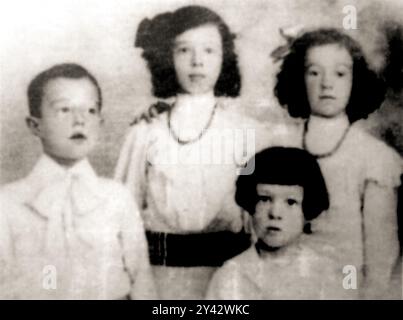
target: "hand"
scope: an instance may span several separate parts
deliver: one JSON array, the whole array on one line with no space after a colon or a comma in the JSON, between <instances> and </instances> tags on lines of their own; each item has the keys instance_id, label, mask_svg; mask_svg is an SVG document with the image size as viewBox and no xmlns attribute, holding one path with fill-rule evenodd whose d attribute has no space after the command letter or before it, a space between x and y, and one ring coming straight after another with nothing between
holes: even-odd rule
<instances>
[{"instance_id":1,"label":"hand","mask_svg":"<svg viewBox=\"0 0 403 320\"><path fill-rule=\"evenodd\" d=\"M142 121L146 121L146 123L149 123L160 114L171 109L171 105L168 104L163 102L158 102L154 104L149 108L149 109L134 118L135 119L131 122L131 126L139 123Z\"/></svg>"}]
</instances>

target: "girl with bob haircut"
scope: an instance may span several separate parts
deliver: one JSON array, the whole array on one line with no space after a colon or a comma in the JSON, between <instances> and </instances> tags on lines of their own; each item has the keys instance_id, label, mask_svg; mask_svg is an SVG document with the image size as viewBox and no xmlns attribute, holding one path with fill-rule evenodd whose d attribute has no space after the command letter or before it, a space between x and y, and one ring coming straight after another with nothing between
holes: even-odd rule
<instances>
[{"instance_id":1,"label":"girl with bob haircut","mask_svg":"<svg viewBox=\"0 0 403 320\"><path fill-rule=\"evenodd\" d=\"M399 247L397 236L396 208L397 204L396 190L400 183L399 177L402 171L402 162L398 154L384 143L359 128L355 122L378 108L384 99L385 87L368 65L359 44L349 36L336 29L329 28L305 32L291 43L289 52L285 57L277 77L275 93L281 105L286 107L292 117L301 118L293 139L298 142L299 146L313 154L318 160L328 188L330 201L330 209L312 224L313 234L310 241L312 246L337 259L341 274L345 266L352 265L358 272L359 297L380 297L387 291L392 270L397 258ZM327 244L336 248L333 254L323 249Z\"/></svg>"},{"instance_id":2,"label":"girl with bob haircut","mask_svg":"<svg viewBox=\"0 0 403 320\"><path fill-rule=\"evenodd\" d=\"M250 161L256 167L251 175L240 175L236 184L236 202L252 216L252 229L255 240L254 245L244 252L226 262L222 268L215 273L209 286L207 299L245 299L249 300L262 299L318 299L346 297L338 280L334 264L328 257L322 256L304 244L309 233L309 223L315 219L329 207L327 188L319 166L314 156L310 155L307 151L295 148L273 147L257 153Z\"/></svg>"},{"instance_id":3,"label":"girl with bob haircut","mask_svg":"<svg viewBox=\"0 0 403 320\"><path fill-rule=\"evenodd\" d=\"M245 121L236 112L229 97L238 97L241 86L237 57L234 50L234 36L219 15L207 8L198 6L186 6L175 11L161 14L150 20L145 18L140 24L134 45L143 49L142 55L147 63L151 74L154 97L167 100L157 102L153 107L162 112L145 121L141 121L133 125L124 143L116 169L116 178L128 186L139 203L147 234L151 263L161 299L202 299L213 271L229 258L246 249L250 244L250 236L244 232L245 216L234 200L235 182L241 159L245 158L243 141L235 133L246 128ZM248 126L255 129L255 124Z\"/></svg>"},{"instance_id":4,"label":"girl with bob haircut","mask_svg":"<svg viewBox=\"0 0 403 320\"><path fill-rule=\"evenodd\" d=\"M235 199L238 205L248 212L252 216L254 215L257 202L261 200L255 187L259 184L267 184L291 186L295 185L303 187L304 195L302 203L303 214L307 223L316 218L329 207L329 202L327 190L325 182L315 157L304 150L293 148L273 147L262 151L254 156L255 157L249 161L254 164L255 169L252 174L246 175L240 175L236 183L236 188ZM305 225L305 232L310 233L309 226Z\"/></svg>"}]
</instances>

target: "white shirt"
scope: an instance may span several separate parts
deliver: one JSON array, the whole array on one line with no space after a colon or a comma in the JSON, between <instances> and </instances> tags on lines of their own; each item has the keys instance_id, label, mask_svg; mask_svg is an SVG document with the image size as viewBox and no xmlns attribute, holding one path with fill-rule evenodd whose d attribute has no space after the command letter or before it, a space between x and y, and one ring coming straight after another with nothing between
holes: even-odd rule
<instances>
[{"instance_id":1,"label":"white shirt","mask_svg":"<svg viewBox=\"0 0 403 320\"><path fill-rule=\"evenodd\" d=\"M141 218L132 197L124 187L114 181L98 177L88 162L84 160L67 170L44 154L26 178L2 187L0 194L0 232L1 236L0 251L0 297L8 299L116 299L129 295L133 298L155 299L153 279L151 275L146 242ZM75 201L77 207L66 208L62 206L68 193L66 187L72 176L80 177L84 181ZM86 208L91 210L79 212L79 208Z\"/></svg>"},{"instance_id":2,"label":"white shirt","mask_svg":"<svg viewBox=\"0 0 403 320\"><path fill-rule=\"evenodd\" d=\"M343 273L338 274L333 262L329 259L319 255L314 251L299 243L287 249L287 253L280 256L273 255L262 258L257 252L254 245L239 255L227 261L214 275L210 283L207 293L207 299L240 300L315 299L332 299L355 298L355 292L343 290Z\"/></svg>"}]
</instances>

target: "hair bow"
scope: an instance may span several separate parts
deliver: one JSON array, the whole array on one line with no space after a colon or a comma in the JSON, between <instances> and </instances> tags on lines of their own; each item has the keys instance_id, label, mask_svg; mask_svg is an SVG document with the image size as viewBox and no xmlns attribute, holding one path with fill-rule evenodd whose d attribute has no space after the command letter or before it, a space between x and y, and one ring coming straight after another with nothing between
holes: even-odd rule
<instances>
[{"instance_id":1,"label":"hair bow","mask_svg":"<svg viewBox=\"0 0 403 320\"><path fill-rule=\"evenodd\" d=\"M295 40L300 36L301 36L304 31L304 26L302 25L297 25L293 26L284 28L279 28L279 32L282 37L286 40L286 44L280 46L273 50L270 55L273 59L275 63L283 59L290 51L290 49Z\"/></svg>"}]
</instances>

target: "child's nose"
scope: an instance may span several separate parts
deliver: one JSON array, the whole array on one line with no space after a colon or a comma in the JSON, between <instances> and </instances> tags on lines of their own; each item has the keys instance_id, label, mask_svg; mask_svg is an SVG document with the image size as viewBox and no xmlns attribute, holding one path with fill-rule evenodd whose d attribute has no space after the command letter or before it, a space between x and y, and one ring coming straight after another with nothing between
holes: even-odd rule
<instances>
[{"instance_id":1,"label":"child's nose","mask_svg":"<svg viewBox=\"0 0 403 320\"><path fill-rule=\"evenodd\" d=\"M330 88L334 87L333 86L333 77L330 75L325 73L322 78L322 80L321 84L323 89Z\"/></svg>"},{"instance_id":2,"label":"child's nose","mask_svg":"<svg viewBox=\"0 0 403 320\"><path fill-rule=\"evenodd\" d=\"M271 207L269 211L269 218L272 220L281 220L282 218L282 207L280 203L275 201L274 201L271 206Z\"/></svg>"},{"instance_id":3,"label":"child's nose","mask_svg":"<svg viewBox=\"0 0 403 320\"><path fill-rule=\"evenodd\" d=\"M86 117L83 111L79 110L75 110L73 113L73 119L74 125L81 125L85 124Z\"/></svg>"},{"instance_id":4,"label":"child's nose","mask_svg":"<svg viewBox=\"0 0 403 320\"><path fill-rule=\"evenodd\" d=\"M192 55L192 66L199 66L203 65L203 61L202 52L201 54L200 50L193 50Z\"/></svg>"}]
</instances>

